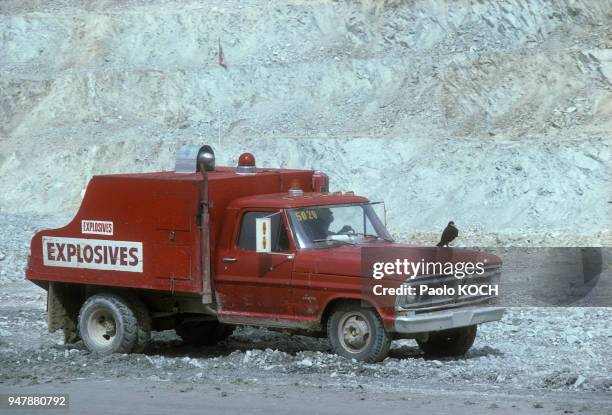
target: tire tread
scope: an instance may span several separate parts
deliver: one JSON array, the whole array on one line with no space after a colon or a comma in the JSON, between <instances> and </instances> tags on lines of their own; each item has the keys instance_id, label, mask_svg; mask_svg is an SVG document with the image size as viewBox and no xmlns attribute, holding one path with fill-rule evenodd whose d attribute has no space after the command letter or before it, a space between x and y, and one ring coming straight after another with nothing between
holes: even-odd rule
<instances>
[{"instance_id":1,"label":"tire tread","mask_svg":"<svg viewBox=\"0 0 612 415\"><path fill-rule=\"evenodd\" d=\"M107 354L114 353L130 353L134 347L136 343L138 335L138 321L132 309L127 301L122 297L118 295L109 293L99 293L91 296L84 302L79 312L78 321L78 329L82 339L90 351L97 353ZM120 343L116 348L105 351L94 350L87 344L86 340L87 336L82 330L85 323L84 316L90 307L95 306L98 302L102 303L107 302L117 309L123 321L123 335Z\"/></svg>"},{"instance_id":2,"label":"tire tread","mask_svg":"<svg viewBox=\"0 0 612 415\"><path fill-rule=\"evenodd\" d=\"M362 312L367 316L369 316L373 325L373 338L374 342L370 346L366 353L362 356L358 355L352 355L345 352L336 336L337 330L337 323L340 316L347 312L355 310L357 306L353 304L344 304L335 308L327 322L327 334L333 349L339 355L349 358L354 358L369 363L374 363L382 361L387 357L390 347L391 339L384 327L382 320L374 308L362 308Z\"/></svg>"}]
</instances>

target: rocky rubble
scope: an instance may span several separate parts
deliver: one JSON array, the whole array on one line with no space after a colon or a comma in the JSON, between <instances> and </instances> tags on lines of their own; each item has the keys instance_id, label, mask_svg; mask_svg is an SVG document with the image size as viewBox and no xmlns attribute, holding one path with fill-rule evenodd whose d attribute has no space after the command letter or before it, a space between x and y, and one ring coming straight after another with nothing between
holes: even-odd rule
<instances>
[{"instance_id":1,"label":"rocky rubble","mask_svg":"<svg viewBox=\"0 0 612 415\"><path fill-rule=\"evenodd\" d=\"M490 389L571 390L612 391L611 367L607 355L612 332L607 309L551 308L511 308L501 322L481 326L475 345L464 358L433 360L424 357L413 341L403 340L395 342L389 358L379 364L367 364L341 358L331 353L326 340L295 336L250 327L238 328L228 340L214 347L199 350L183 345L173 332L156 333L153 342L144 354L97 356L88 353L82 344L63 346L58 334L50 335L45 332L44 312L40 301L37 307L19 311L4 308L0 320L0 383L23 384L79 379L140 378L178 382L205 382L209 379L223 380L229 383L276 382L346 385L371 385L391 389L400 384L416 381L426 384L443 384L447 387L474 387Z\"/></svg>"},{"instance_id":2,"label":"rocky rubble","mask_svg":"<svg viewBox=\"0 0 612 415\"><path fill-rule=\"evenodd\" d=\"M387 203L390 228L403 233L436 232L451 218L464 228L475 226L484 234L530 234L548 244L547 233L574 234L600 244L598 232L610 232L612 212L609 129L611 122L610 0L505 1L369 2L296 2L240 1L178 2L169 0L92 2L67 0L43 5L39 2L9 0L0 6L0 72L0 174L3 178L0 205L2 212L73 212L77 208L88 180L93 174L171 169L178 145L185 143L211 143L218 153L218 165L233 164L243 151L253 151L260 165L320 169L330 174L333 190L352 190ZM220 40L227 63L225 68L217 64Z\"/></svg>"},{"instance_id":3,"label":"rocky rubble","mask_svg":"<svg viewBox=\"0 0 612 415\"><path fill-rule=\"evenodd\" d=\"M23 281L22 271L28 251L29 237L43 226L60 226L70 220L69 216L21 215L6 215L1 218L6 225L0 238L6 257L0 264L0 383L41 383L59 380L123 377L192 382L204 382L210 378L221 378L228 382L269 382L276 381L344 384L348 385L379 384L392 389L394 383L409 380L463 386L474 384L484 388L526 388L530 389L611 391L612 383L610 361L606 358L612 337L612 324L609 318L609 308L510 308L501 322L481 326L476 343L464 359L431 360L424 357L413 341L405 340L396 341L388 359L379 364L371 365L340 358L332 354L326 340L285 334L252 327L238 328L229 340L215 347L198 350L184 345L173 332L155 333L153 342L144 355L119 355L100 357L89 354L81 343L64 346L60 333L46 333L45 293L30 283Z\"/></svg>"},{"instance_id":4,"label":"rocky rubble","mask_svg":"<svg viewBox=\"0 0 612 415\"><path fill-rule=\"evenodd\" d=\"M584 237L599 245L608 240L612 228L611 141L604 136L582 140L565 140L558 136L529 141L493 141L438 139L348 138L344 139L298 138L256 138L222 139L220 143L181 131L168 134L147 130L136 130L108 142L93 140L75 152L56 149L60 136L38 138L37 151L47 155L43 160L36 159L19 150L7 155L0 169L8 189L0 197L0 209L8 213L58 213L73 214L78 208L90 177L94 174L172 170L177 150L184 143L210 142L214 147L219 165L235 165L240 153L252 150L259 166L274 167L320 169L329 174L331 190L353 191L386 204L388 225L392 231L404 233L440 232L449 220L454 220L460 228L482 234L532 234L534 238L554 240L554 235ZM79 131L63 131L63 136L78 137ZM44 171L44 175L26 173L32 169ZM605 241L596 241L598 233ZM103 137L99 130L95 136Z\"/></svg>"}]
</instances>

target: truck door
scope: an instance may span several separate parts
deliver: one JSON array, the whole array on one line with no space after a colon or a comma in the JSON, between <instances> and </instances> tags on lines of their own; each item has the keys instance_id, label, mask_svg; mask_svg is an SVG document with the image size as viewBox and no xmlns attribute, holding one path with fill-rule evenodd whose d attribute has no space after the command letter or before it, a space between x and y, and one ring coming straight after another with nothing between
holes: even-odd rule
<instances>
[{"instance_id":1,"label":"truck door","mask_svg":"<svg viewBox=\"0 0 612 415\"><path fill-rule=\"evenodd\" d=\"M250 321L265 320L270 323L281 320L294 320L291 290L291 277L295 250L289 240L285 220L279 211L244 210L239 217L239 223L229 248L219 252L216 266L215 287L220 306L220 317L238 322L250 323ZM271 215L272 254L256 253L255 219Z\"/></svg>"}]
</instances>

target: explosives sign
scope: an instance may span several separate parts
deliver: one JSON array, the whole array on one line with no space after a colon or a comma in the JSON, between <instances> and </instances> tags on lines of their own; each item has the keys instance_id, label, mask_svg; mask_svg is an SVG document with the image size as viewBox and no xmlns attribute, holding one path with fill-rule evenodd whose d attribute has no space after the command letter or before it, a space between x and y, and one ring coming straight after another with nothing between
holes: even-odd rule
<instances>
[{"instance_id":1,"label":"explosives sign","mask_svg":"<svg viewBox=\"0 0 612 415\"><path fill-rule=\"evenodd\" d=\"M143 256L142 242L88 239L55 237L50 237L42 236L43 262L45 266L94 269L133 272L142 272Z\"/></svg>"},{"instance_id":2,"label":"explosives sign","mask_svg":"<svg viewBox=\"0 0 612 415\"><path fill-rule=\"evenodd\" d=\"M265 217L263 218L256 218L256 252L261 253L271 253L271 221L270 217Z\"/></svg>"},{"instance_id":3,"label":"explosives sign","mask_svg":"<svg viewBox=\"0 0 612 415\"><path fill-rule=\"evenodd\" d=\"M113 222L111 221L81 220L81 232L84 234L92 234L109 235L113 235Z\"/></svg>"}]
</instances>

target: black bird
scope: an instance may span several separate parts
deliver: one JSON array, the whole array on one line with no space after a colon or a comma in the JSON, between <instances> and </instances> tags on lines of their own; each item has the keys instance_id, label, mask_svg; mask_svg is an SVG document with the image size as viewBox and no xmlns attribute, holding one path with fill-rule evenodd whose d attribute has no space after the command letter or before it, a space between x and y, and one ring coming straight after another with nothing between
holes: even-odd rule
<instances>
[{"instance_id":1,"label":"black bird","mask_svg":"<svg viewBox=\"0 0 612 415\"><path fill-rule=\"evenodd\" d=\"M447 226L444 230L442 234L440 242L435 246L439 246L438 247L446 246L458 236L459 232L455 225L453 221L450 221Z\"/></svg>"}]
</instances>

